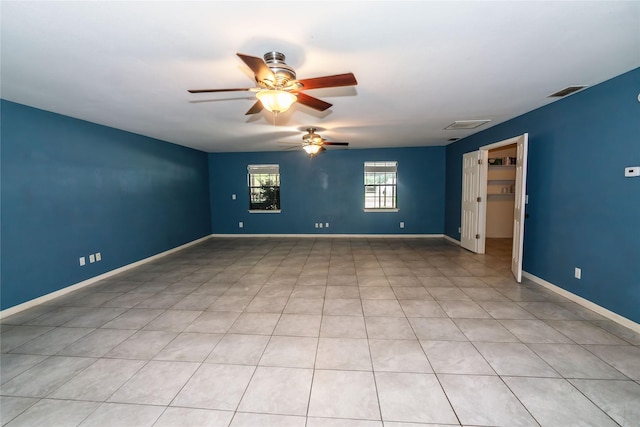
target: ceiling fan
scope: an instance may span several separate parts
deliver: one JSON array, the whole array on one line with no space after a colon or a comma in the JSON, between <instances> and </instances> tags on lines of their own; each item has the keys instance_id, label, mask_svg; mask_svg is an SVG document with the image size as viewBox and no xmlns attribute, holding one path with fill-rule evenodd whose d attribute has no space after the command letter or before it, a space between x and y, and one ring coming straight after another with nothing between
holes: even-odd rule
<instances>
[{"instance_id":1,"label":"ceiling fan","mask_svg":"<svg viewBox=\"0 0 640 427\"><path fill-rule=\"evenodd\" d=\"M350 144L347 142L331 142L326 140L316 133L316 128L308 128L306 134L302 138L302 147L305 152L311 156L315 155L326 150L325 146L347 146Z\"/></svg>"},{"instance_id":2,"label":"ceiling fan","mask_svg":"<svg viewBox=\"0 0 640 427\"><path fill-rule=\"evenodd\" d=\"M297 80L295 70L285 63L285 55L279 52L272 51L264 54L264 61L257 57L237 53L238 57L253 71L258 86L250 88L202 89L187 90L191 93L200 93L242 91L255 92L258 99L245 115L257 114L264 108L275 114L286 111L295 101L319 111L324 111L333 105L306 94L303 90L357 85L357 81L353 73L349 73L306 79Z\"/></svg>"}]
</instances>

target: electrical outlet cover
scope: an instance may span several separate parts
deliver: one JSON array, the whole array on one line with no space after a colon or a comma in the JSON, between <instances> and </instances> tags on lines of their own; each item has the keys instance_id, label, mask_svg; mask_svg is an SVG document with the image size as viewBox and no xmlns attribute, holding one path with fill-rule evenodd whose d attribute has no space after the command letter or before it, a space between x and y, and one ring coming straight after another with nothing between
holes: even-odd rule
<instances>
[{"instance_id":1,"label":"electrical outlet cover","mask_svg":"<svg viewBox=\"0 0 640 427\"><path fill-rule=\"evenodd\" d=\"M86 264L85 257L81 257L80 256L79 261L80 266L84 266Z\"/></svg>"},{"instance_id":2,"label":"electrical outlet cover","mask_svg":"<svg viewBox=\"0 0 640 427\"><path fill-rule=\"evenodd\" d=\"M640 166L634 166L632 167L626 167L625 170L625 177L636 177L640 176Z\"/></svg>"},{"instance_id":3,"label":"electrical outlet cover","mask_svg":"<svg viewBox=\"0 0 640 427\"><path fill-rule=\"evenodd\" d=\"M96 261L101 261L101 253L99 252L95 254Z\"/></svg>"}]
</instances>

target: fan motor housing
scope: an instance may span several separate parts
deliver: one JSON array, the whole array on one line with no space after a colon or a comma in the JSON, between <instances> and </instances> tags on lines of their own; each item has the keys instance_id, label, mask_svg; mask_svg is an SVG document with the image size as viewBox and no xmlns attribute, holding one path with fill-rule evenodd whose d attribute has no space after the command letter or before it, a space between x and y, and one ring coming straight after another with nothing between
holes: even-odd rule
<instances>
[{"instance_id":1,"label":"fan motor housing","mask_svg":"<svg viewBox=\"0 0 640 427\"><path fill-rule=\"evenodd\" d=\"M295 70L285 63L285 56L283 53L272 51L264 54L263 57L266 64L273 73L275 78L275 82L272 82L273 86L277 88L287 88L287 86L292 86L297 84Z\"/></svg>"},{"instance_id":2,"label":"fan motor housing","mask_svg":"<svg viewBox=\"0 0 640 427\"><path fill-rule=\"evenodd\" d=\"M316 128L308 128L307 131L308 133L304 135L303 136L302 138L304 143L309 144L320 144L324 141L323 140L321 136L315 133Z\"/></svg>"}]
</instances>

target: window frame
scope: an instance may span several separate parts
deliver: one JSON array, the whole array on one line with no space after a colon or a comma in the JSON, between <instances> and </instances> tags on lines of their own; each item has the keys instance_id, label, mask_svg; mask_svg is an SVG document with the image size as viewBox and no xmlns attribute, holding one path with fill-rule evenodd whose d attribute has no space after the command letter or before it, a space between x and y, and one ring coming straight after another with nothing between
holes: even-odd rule
<instances>
[{"instance_id":1,"label":"window frame","mask_svg":"<svg viewBox=\"0 0 640 427\"><path fill-rule=\"evenodd\" d=\"M247 181L249 201L249 213L268 213L281 213L281 199L280 195L281 181L279 166L279 164L251 164L247 166ZM262 189L262 191L269 189L275 189L276 193L276 198L275 202L277 207L272 209L268 207L255 209L255 204L260 203L255 201L254 189ZM257 178L252 178L254 175L277 176L275 178L277 185L269 185L265 184ZM258 181L261 185L255 185L254 179ZM269 201L269 199L265 197L265 201Z\"/></svg>"},{"instance_id":2,"label":"window frame","mask_svg":"<svg viewBox=\"0 0 640 427\"><path fill-rule=\"evenodd\" d=\"M363 174L364 186L364 212L398 212L398 161L371 161L369 162L364 162ZM367 207L368 197L368 187L380 188L385 187L392 187L393 196L392 194L393 207ZM384 174L394 173L393 184L386 183L370 184L367 183L368 174ZM382 201L386 205L386 201L389 197L384 195ZM377 204L380 204L380 196L377 199ZM378 193L378 190L374 190L374 193ZM376 201L374 197L374 205Z\"/></svg>"}]
</instances>

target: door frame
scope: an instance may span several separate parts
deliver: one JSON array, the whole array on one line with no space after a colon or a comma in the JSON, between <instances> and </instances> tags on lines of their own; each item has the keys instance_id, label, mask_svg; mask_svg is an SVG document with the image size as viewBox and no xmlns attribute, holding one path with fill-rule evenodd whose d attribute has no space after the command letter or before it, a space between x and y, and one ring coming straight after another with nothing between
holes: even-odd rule
<instances>
[{"instance_id":1,"label":"door frame","mask_svg":"<svg viewBox=\"0 0 640 427\"><path fill-rule=\"evenodd\" d=\"M486 181L488 174L488 156L489 150L499 148L517 143L520 138L524 137L528 140L528 133L524 133L524 134L483 146L479 147L480 155L482 160L480 176ZM480 237L480 247L484 250L478 253L485 253L486 231L487 187L488 185L480 186L481 196L480 194L481 200L479 208L481 213L479 217L482 221L479 225L478 229L481 230ZM525 200L524 204L527 204L526 188L523 186L522 190ZM525 166L524 171L523 181L526 182L527 169ZM524 229L520 235L521 241L524 241ZM514 250L512 247L512 260L513 258ZM514 216L511 220L515 220L515 211Z\"/></svg>"},{"instance_id":2,"label":"door frame","mask_svg":"<svg viewBox=\"0 0 640 427\"><path fill-rule=\"evenodd\" d=\"M478 219L477 228L479 236L476 253L481 254L485 254L486 244L486 221L487 199L488 156L490 150L514 144L516 144L518 140L524 136L528 139L528 132L520 135L490 144L482 146L478 148L479 156L481 160L479 171L480 186L479 184L479 196L480 200L478 208ZM526 183L527 168L525 168L523 178ZM521 189L525 195L525 206L526 204L526 188ZM521 235L521 239L524 240L524 230ZM515 211L513 219L515 221ZM512 259L513 257L513 247L512 249Z\"/></svg>"},{"instance_id":3,"label":"door frame","mask_svg":"<svg viewBox=\"0 0 640 427\"><path fill-rule=\"evenodd\" d=\"M480 155L482 160L480 177L485 180L485 185L480 187L480 193L481 200L479 208L482 213L479 218L482 220L479 227L481 246L484 250L485 246L486 232L486 220L487 198L487 187L486 182L488 175L488 159L489 151L497 148L501 148L509 145L516 144L517 140L523 135L519 135L508 139L483 146L479 147Z\"/></svg>"}]
</instances>

